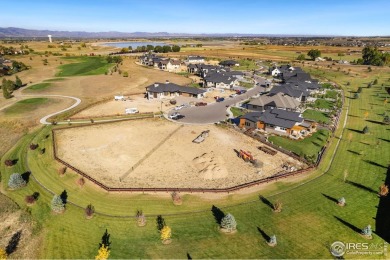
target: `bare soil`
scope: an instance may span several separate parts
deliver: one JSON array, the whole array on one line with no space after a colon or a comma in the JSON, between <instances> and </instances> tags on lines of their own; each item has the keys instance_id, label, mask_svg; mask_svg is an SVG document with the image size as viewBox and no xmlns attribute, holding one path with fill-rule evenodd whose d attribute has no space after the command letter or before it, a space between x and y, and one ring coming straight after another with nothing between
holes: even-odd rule
<instances>
[{"instance_id":1,"label":"bare soil","mask_svg":"<svg viewBox=\"0 0 390 260\"><path fill-rule=\"evenodd\" d=\"M213 125L205 126L183 126L161 119L141 120L66 129L57 131L56 139L58 147L58 156L62 159L107 185L113 187L179 187L202 188L224 188L268 177L281 171L281 166L285 161L299 168L305 167L300 163L281 153L274 156L267 155L257 149L259 142L232 130ZM256 168L250 163L245 162L237 156L235 149L250 151L256 159L264 164L261 168ZM192 143L192 140L205 130L210 130L210 134L203 143L199 144Z\"/></svg>"}]
</instances>

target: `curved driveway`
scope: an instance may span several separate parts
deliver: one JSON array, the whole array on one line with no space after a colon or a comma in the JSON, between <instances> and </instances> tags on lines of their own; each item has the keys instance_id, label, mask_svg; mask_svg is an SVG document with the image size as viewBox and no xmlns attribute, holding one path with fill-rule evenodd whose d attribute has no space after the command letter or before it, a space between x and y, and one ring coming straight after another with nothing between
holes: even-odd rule
<instances>
[{"instance_id":1,"label":"curved driveway","mask_svg":"<svg viewBox=\"0 0 390 260\"><path fill-rule=\"evenodd\" d=\"M178 112L185 117L177 120L178 123L201 124L210 124L225 120L227 112L226 111L227 107L234 105L248 99L253 96L259 94L261 89L259 86L255 86L255 87L247 91L245 94L239 95L233 98L227 98L222 102L217 102L209 104L206 106L202 106L198 107L194 106L192 107L184 108L178 111ZM170 111L169 114L173 113L175 111Z\"/></svg>"}]
</instances>

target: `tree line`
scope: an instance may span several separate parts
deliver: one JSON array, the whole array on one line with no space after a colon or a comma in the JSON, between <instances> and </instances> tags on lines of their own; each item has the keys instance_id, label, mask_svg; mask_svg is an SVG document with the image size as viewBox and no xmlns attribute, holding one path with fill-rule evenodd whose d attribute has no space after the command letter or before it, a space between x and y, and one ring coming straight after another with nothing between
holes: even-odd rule
<instances>
[{"instance_id":1,"label":"tree line","mask_svg":"<svg viewBox=\"0 0 390 260\"><path fill-rule=\"evenodd\" d=\"M144 46L138 46L137 48L133 49L132 46L127 47L120 49L122 50L118 53L125 53L144 52L148 52L152 51L156 53L162 53L175 52L179 52L181 48L177 45L170 46L168 45L161 46L159 45L155 46L151 45L146 45Z\"/></svg>"}]
</instances>

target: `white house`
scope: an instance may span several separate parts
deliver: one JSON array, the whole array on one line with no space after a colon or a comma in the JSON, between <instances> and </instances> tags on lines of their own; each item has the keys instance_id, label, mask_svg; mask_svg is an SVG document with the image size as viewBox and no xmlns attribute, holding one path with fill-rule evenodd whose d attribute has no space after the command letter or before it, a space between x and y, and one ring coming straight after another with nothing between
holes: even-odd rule
<instances>
[{"instance_id":1,"label":"white house","mask_svg":"<svg viewBox=\"0 0 390 260\"><path fill-rule=\"evenodd\" d=\"M204 57L198 56L188 56L187 61L187 63L191 64L195 64L204 63L205 61Z\"/></svg>"},{"instance_id":2,"label":"white house","mask_svg":"<svg viewBox=\"0 0 390 260\"><path fill-rule=\"evenodd\" d=\"M176 72L180 70L181 62L177 60L174 60L170 59L168 60L164 60L160 61L158 67L160 68L158 69L164 70L170 72Z\"/></svg>"}]
</instances>

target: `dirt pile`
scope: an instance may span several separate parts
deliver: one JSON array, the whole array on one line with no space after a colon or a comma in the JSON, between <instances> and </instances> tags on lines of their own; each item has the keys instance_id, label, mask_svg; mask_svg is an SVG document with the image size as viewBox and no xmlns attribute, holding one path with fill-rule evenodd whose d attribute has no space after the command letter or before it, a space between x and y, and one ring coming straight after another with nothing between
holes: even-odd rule
<instances>
[{"instance_id":1,"label":"dirt pile","mask_svg":"<svg viewBox=\"0 0 390 260\"><path fill-rule=\"evenodd\" d=\"M212 180L219 179L227 177L228 173L227 169L225 168L223 158L219 156L215 156L215 155L212 150L210 153L205 153L193 159L193 163L194 165L198 170L200 177L206 180Z\"/></svg>"}]
</instances>

